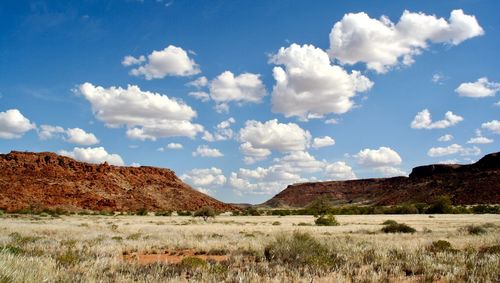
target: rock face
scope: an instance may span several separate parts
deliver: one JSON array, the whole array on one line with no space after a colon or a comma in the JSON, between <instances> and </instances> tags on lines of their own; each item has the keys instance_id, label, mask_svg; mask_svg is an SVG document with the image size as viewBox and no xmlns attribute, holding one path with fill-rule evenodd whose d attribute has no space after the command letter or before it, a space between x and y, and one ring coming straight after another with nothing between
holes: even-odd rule
<instances>
[{"instance_id":1,"label":"rock face","mask_svg":"<svg viewBox=\"0 0 500 283\"><path fill-rule=\"evenodd\" d=\"M443 195L449 195L454 204L500 204L500 153L492 153L484 157L474 164L466 165L434 165L422 166L414 168L408 177L400 177L343 181L302 183L291 185L264 204L265 206L284 207L302 207L306 206L318 197L329 197L334 203L341 204L353 203L364 204L389 205L408 203L431 203L436 196Z\"/></svg>"},{"instance_id":2,"label":"rock face","mask_svg":"<svg viewBox=\"0 0 500 283\"><path fill-rule=\"evenodd\" d=\"M113 166L106 164L97 165L80 162L73 159L46 152L41 153L19 152L12 152L8 154L0 154L0 209L10 211L26 208L38 209L59 207L72 211L84 210L103 211L136 211L143 208L149 211L180 210L195 210L206 205L211 206L220 211L235 210L234 206L220 202L195 190L180 180L172 170L150 167L127 167Z\"/></svg>"}]
</instances>

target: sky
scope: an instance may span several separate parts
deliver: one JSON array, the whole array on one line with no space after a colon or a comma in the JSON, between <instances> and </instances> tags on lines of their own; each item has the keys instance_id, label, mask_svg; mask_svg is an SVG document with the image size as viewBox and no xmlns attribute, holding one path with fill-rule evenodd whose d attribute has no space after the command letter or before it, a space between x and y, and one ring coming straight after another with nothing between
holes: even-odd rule
<instances>
[{"instance_id":1,"label":"sky","mask_svg":"<svg viewBox=\"0 0 500 283\"><path fill-rule=\"evenodd\" d=\"M86 162L131 166L151 166L169 168L195 188L225 202L252 203L264 202L291 184L300 182L398 176L408 175L415 166L434 163L470 163L500 148L500 75L499 71L500 22L498 1L384 1L382 5L369 1L209 1L152 0L132 1L18 1L8 0L0 2L0 152L21 151L51 151Z\"/></svg>"}]
</instances>

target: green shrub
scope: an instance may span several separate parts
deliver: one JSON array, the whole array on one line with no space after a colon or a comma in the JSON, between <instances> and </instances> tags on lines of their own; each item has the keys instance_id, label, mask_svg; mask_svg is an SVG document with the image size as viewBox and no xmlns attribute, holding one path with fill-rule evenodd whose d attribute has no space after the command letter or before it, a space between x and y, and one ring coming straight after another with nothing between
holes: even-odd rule
<instances>
[{"instance_id":1,"label":"green shrub","mask_svg":"<svg viewBox=\"0 0 500 283\"><path fill-rule=\"evenodd\" d=\"M380 230L385 233L413 233L417 231L413 228L403 223L396 223L398 224L393 224L387 225Z\"/></svg>"},{"instance_id":2,"label":"green shrub","mask_svg":"<svg viewBox=\"0 0 500 283\"><path fill-rule=\"evenodd\" d=\"M315 220L315 224L318 226L335 226L339 225L339 224L334 216L330 214L326 214L328 215L323 215L319 217Z\"/></svg>"},{"instance_id":3,"label":"green shrub","mask_svg":"<svg viewBox=\"0 0 500 283\"><path fill-rule=\"evenodd\" d=\"M177 214L179 216L192 216L192 212L190 211L178 211Z\"/></svg>"},{"instance_id":4,"label":"green shrub","mask_svg":"<svg viewBox=\"0 0 500 283\"><path fill-rule=\"evenodd\" d=\"M193 216L196 217L202 217L204 221L207 221L209 217L210 218L215 218L216 214L216 212L213 207L208 206L204 206L195 212Z\"/></svg>"},{"instance_id":5,"label":"green shrub","mask_svg":"<svg viewBox=\"0 0 500 283\"><path fill-rule=\"evenodd\" d=\"M138 210L135 214L139 216L147 216L148 214L148 210L147 212L146 208L142 208Z\"/></svg>"},{"instance_id":6,"label":"green shrub","mask_svg":"<svg viewBox=\"0 0 500 283\"><path fill-rule=\"evenodd\" d=\"M382 225L394 225L398 223L394 220L387 220L383 222Z\"/></svg>"},{"instance_id":7,"label":"green shrub","mask_svg":"<svg viewBox=\"0 0 500 283\"><path fill-rule=\"evenodd\" d=\"M157 211L156 213L155 211L155 216L170 216L172 215L172 211Z\"/></svg>"},{"instance_id":8,"label":"green shrub","mask_svg":"<svg viewBox=\"0 0 500 283\"><path fill-rule=\"evenodd\" d=\"M454 208L450 205L452 204L451 200L449 196L443 195L444 196L439 196L435 198L433 202L426 211L427 214L441 214L452 213Z\"/></svg>"},{"instance_id":9,"label":"green shrub","mask_svg":"<svg viewBox=\"0 0 500 283\"><path fill-rule=\"evenodd\" d=\"M481 226L475 225L468 225L467 227L466 225L466 230L469 234L473 235L477 235L484 234L487 232L485 228Z\"/></svg>"},{"instance_id":10,"label":"green shrub","mask_svg":"<svg viewBox=\"0 0 500 283\"><path fill-rule=\"evenodd\" d=\"M81 260L78 252L72 249L68 248L66 251L58 255L56 255L55 259L58 265L60 265L64 267L74 266L75 265Z\"/></svg>"},{"instance_id":11,"label":"green shrub","mask_svg":"<svg viewBox=\"0 0 500 283\"><path fill-rule=\"evenodd\" d=\"M266 259L271 262L276 262L281 264L285 264L296 267L310 266L311 267L330 267L335 264L334 256L331 253L327 247L309 234L300 232L295 232L291 235L287 234L278 235L274 241L270 243L265 247L264 254Z\"/></svg>"},{"instance_id":12,"label":"green shrub","mask_svg":"<svg viewBox=\"0 0 500 283\"><path fill-rule=\"evenodd\" d=\"M457 250L453 249L451 243L447 242L449 241L441 240L437 240L439 241L433 241L429 247L428 246L427 250L434 253L441 252L448 252L455 251Z\"/></svg>"},{"instance_id":13,"label":"green shrub","mask_svg":"<svg viewBox=\"0 0 500 283\"><path fill-rule=\"evenodd\" d=\"M273 226L277 226L281 225L281 222L277 221L276 221L272 223Z\"/></svg>"},{"instance_id":14,"label":"green shrub","mask_svg":"<svg viewBox=\"0 0 500 283\"><path fill-rule=\"evenodd\" d=\"M486 254L495 254L500 255L500 245L495 245L491 246L486 246L479 249L479 253Z\"/></svg>"}]
</instances>

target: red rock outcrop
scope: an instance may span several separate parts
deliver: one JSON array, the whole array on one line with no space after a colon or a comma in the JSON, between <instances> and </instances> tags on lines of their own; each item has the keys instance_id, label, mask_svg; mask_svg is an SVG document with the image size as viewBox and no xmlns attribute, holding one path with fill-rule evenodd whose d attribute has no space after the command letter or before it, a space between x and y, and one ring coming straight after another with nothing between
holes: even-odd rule
<instances>
[{"instance_id":1,"label":"red rock outcrop","mask_svg":"<svg viewBox=\"0 0 500 283\"><path fill-rule=\"evenodd\" d=\"M500 153L492 153L484 157L476 163L468 165L431 165L416 167L408 177L400 177L343 181L317 182L295 184L291 185L262 205L277 207L302 207L306 206L318 197L327 197L337 204L345 204L352 203L365 204L388 205L407 203L431 203L437 195L449 195L454 204L500 204Z\"/></svg>"},{"instance_id":2,"label":"red rock outcrop","mask_svg":"<svg viewBox=\"0 0 500 283\"><path fill-rule=\"evenodd\" d=\"M234 206L219 201L195 190L180 180L172 170L152 167L129 167L113 166L106 163L98 165L79 162L70 158L47 152L37 153L14 151L8 154L0 154L0 210L13 211L26 208L36 209L53 208L57 207L72 211L84 210L101 211L136 211L144 208L149 211L180 210L195 210L206 205L211 206L220 211L235 210Z\"/></svg>"}]
</instances>

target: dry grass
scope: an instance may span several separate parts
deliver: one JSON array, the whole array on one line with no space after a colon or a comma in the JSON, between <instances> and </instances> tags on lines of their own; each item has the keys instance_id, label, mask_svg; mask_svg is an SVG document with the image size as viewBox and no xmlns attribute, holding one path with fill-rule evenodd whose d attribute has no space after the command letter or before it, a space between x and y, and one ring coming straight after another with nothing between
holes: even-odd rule
<instances>
[{"instance_id":1,"label":"dry grass","mask_svg":"<svg viewBox=\"0 0 500 283\"><path fill-rule=\"evenodd\" d=\"M14 218L10 215L4 215L0 220L0 282L174 282L193 281L216 282L430 282L500 282L500 215L435 215L434 219L426 215L384 215L336 216L340 226L314 226L314 218L310 216L220 216L207 222L190 217L126 216L64 216L57 218L24 215ZM303 265L265 259L265 249L270 245L276 245L276 239L297 234L293 232L309 233L325 250L326 262L320 269L314 265ZM190 250L205 253L216 251L227 256L229 260L222 262L205 262L193 257L185 260L180 264L155 263L144 265L134 261L125 261L123 255L142 253L154 254L177 250ZM418 231L412 234L386 234L380 231L383 222L388 219L407 224ZM447 240L452 248L441 251L430 250L432 243L439 240ZM488 232L481 234L469 234L466 228L469 224L483 227ZM308 222L311 226L298 226ZM308 251L299 246L302 252Z\"/></svg>"}]
</instances>

